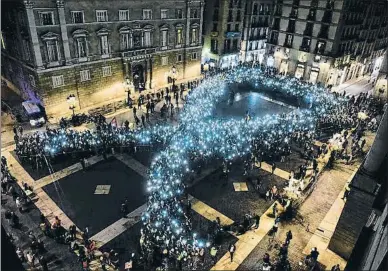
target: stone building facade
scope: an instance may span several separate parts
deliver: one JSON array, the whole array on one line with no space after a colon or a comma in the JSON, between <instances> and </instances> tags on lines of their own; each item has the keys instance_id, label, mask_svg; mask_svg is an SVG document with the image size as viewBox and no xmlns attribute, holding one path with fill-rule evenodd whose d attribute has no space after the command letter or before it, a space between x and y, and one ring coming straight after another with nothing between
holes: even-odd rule
<instances>
[{"instance_id":1,"label":"stone building facade","mask_svg":"<svg viewBox=\"0 0 388 271\"><path fill-rule=\"evenodd\" d=\"M272 18L273 2L272 0L247 0L245 7L241 49L241 62L254 62L262 64L265 57L266 49L266 44L267 38L269 34L269 27Z\"/></svg>"},{"instance_id":2,"label":"stone building facade","mask_svg":"<svg viewBox=\"0 0 388 271\"><path fill-rule=\"evenodd\" d=\"M153 0L135 1L115 0L109 1L49 0L2 0L4 12L2 18L2 75L22 90L26 99L37 100L43 103L48 113L58 113L67 108L66 98L72 94L76 96L78 110L115 100L123 100L126 96L125 90L139 91L161 87L173 81L184 81L200 76L200 69L204 0L177 0L157 1Z\"/></svg>"},{"instance_id":3,"label":"stone building facade","mask_svg":"<svg viewBox=\"0 0 388 271\"><path fill-rule=\"evenodd\" d=\"M267 51L267 65L276 67L281 73L291 75L313 83L319 82L325 85L338 85L350 79L355 78L367 73L373 76L374 72L379 70L380 63L388 43L388 2L380 0L369 0L365 1L349 0L276 0L271 28L271 35L268 42Z\"/></svg>"},{"instance_id":4,"label":"stone building facade","mask_svg":"<svg viewBox=\"0 0 388 271\"><path fill-rule=\"evenodd\" d=\"M207 0L205 5L204 24L204 41L202 55L202 62L204 65L205 71L210 66L214 66L222 68L237 66L241 58L240 54L242 33L243 29L244 12L246 0Z\"/></svg>"}]
</instances>

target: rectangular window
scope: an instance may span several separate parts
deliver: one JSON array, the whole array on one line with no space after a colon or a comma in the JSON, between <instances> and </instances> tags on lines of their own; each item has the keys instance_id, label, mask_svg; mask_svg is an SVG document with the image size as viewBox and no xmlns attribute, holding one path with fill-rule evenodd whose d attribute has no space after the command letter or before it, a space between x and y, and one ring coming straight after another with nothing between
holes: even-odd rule
<instances>
[{"instance_id":1,"label":"rectangular window","mask_svg":"<svg viewBox=\"0 0 388 271\"><path fill-rule=\"evenodd\" d=\"M84 12L82 11L71 11L72 18L72 22L73 24L84 23Z\"/></svg>"},{"instance_id":2,"label":"rectangular window","mask_svg":"<svg viewBox=\"0 0 388 271\"><path fill-rule=\"evenodd\" d=\"M191 55L191 59L193 60L197 60L197 52L193 52Z\"/></svg>"},{"instance_id":3,"label":"rectangular window","mask_svg":"<svg viewBox=\"0 0 388 271\"><path fill-rule=\"evenodd\" d=\"M182 62L183 60L183 56L180 54L178 54L177 57L177 62Z\"/></svg>"},{"instance_id":4,"label":"rectangular window","mask_svg":"<svg viewBox=\"0 0 388 271\"><path fill-rule=\"evenodd\" d=\"M144 31L144 46L146 47L150 47L152 46L151 42L152 44L151 39L151 33L150 31L146 31L145 33Z\"/></svg>"},{"instance_id":5,"label":"rectangular window","mask_svg":"<svg viewBox=\"0 0 388 271\"><path fill-rule=\"evenodd\" d=\"M90 70L82 70L84 71L80 71L80 81L82 82L87 81L91 79L90 74Z\"/></svg>"},{"instance_id":6,"label":"rectangular window","mask_svg":"<svg viewBox=\"0 0 388 271\"><path fill-rule=\"evenodd\" d=\"M264 4L260 4L259 12L261 15L264 11Z\"/></svg>"},{"instance_id":7,"label":"rectangular window","mask_svg":"<svg viewBox=\"0 0 388 271\"><path fill-rule=\"evenodd\" d=\"M80 58L87 57L87 44L86 39L85 37L81 37L76 40L77 44L78 56Z\"/></svg>"},{"instance_id":8,"label":"rectangular window","mask_svg":"<svg viewBox=\"0 0 388 271\"><path fill-rule=\"evenodd\" d=\"M47 54L49 63L50 62L54 62L58 61L58 54L57 41L55 40L49 40L46 42L47 50Z\"/></svg>"},{"instance_id":9,"label":"rectangular window","mask_svg":"<svg viewBox=\"0 0 388 271\"><path fill-rule=\"evenodd\" d=\"M182 32L183 32L181 28L178 28L177 31L176 43L177 45L181 45L183 40L183 37Z\"/></svg>"},{"instance_id":10,"label":"rectangular window","mask_svg":"<svg viewBox=\"0 0 388 271\"><path fill-rule=\"evenodd\" d=\"M176 9L176 18L179 19L183 19L183 10L181 9Z\"/></svg>"},{"instance_id":11,"label":"rectangular window","mask_svg":"<svg viewBox=\"0 0 388 271\"><path fill-rule=\"evenodd\" d=\"M168 9L161 9L160 14L161 15L161 19L168 19Z\"/></svg>"},{"instance_id":12,"label":"rectangular window","mask_svg":"<svg viewBox=\"0 0 388 271\"><path fill-rule=\"evenodd\" d=\"M168 32L169 31L165 30L161 32L161 46L163 47L167 46L168 42Z\"/></svg>"},{"instance_id":13,"label":"rectangular window","mask_svg":"<svg viewBox=\"0 0 388 271\"><path fill-rule=\"evenodd\" d=\"M64 79L63 75L58 75L60 76L52 76L53 88L56 88L64 85Z\"/></svg>"},{"instance_id":14,"label":"rectangular window","mask_svg":"<svg viewBox=\"0 0 388 271\"><path fill-rule=\"evenodd\" d=\"M161 65L163 66L168 65L168 56L162 56L161 59Z\"/></svg>"},{"instance_id":15,"label":"rectangular window","mask_svg":"<svg viewBox=\"0 0 388 271\"><path fill-rule=\"evenodd\" d=\"M130 49L131 45L130 47L130 37L129 33L124 33L120 35L120 44L121 50L125 50Z\"/></svg>"},{"instance_id":16,"label":"rectangular window","mask_svg":"<svg viewBox=\"0 0 388 271\"><path fill-rule=\"evenodd\" d=\"M54 13L52 12L39 12L40 22L41 20L41 25L54 25Z\"/></svg>"},{"instance_id":17,"label":"rectangular window","mask_svg":"<svg viewBox=\"0 0 388 271\"><path fill-rule=\"evenodd\" d=\"M96 21L99 22L106 22L108 21L108 17L107 10L96 10Z\"/></svg>"},{"instance_id":18,"label":"rectangular window","mask_svg":"<svg viewBox=\"0 0 388 271\"><path fill-rule=\"evenodd\" d=\"M286 39L286 45L288 46L292 46L293 36L294 35L287 34Z\"/></svg>"},{"instance_id":19,"label":"rectangular window","mask_svg":"<svg viewBox=\"0 0 388 271\"><path fill-rule=\"evenodd\" d=\"M104 35L105 36L100 36L100 40L101 52L102 55L106 55L109 54L109 47L108 40L108 36Z\"/></svg>"},{"instance_id":20,"label":"rectangular window","mask_svg":"<svg viewBox=\"0 0 388 271\"><path fill-rule=\"evenodd\" d=\"M148 20L152 19L152 10L150 9L143 9L143 20Z\"/></svg>"},{"instance_id":21,"label":"rectangular window","mask_svg":"<svg viewBox=\"0 0 388 271\"><path fill-rule=\"evenodd\" d=\"M104 66L106 67L102 67L102 69L103 77L107 77L112 75L112 73L111 66Z\"/></svg>"},{"instance_id":22,"label":"rectangular window","mask_svg":"<svg viewBox=\"0 0 388 271\"><path fill-rule=\"evenodd\" d=\"M199 16L198 9L190 9L190 12L191 18L199 18Z\"/></svg>"},{"instance_id":23,"label":"rectangular window","mask_svg":"<svg viewBox=\"0 0 388 271\"><path fill-rule=\"evenodd\" d=\"M198 41L198 37L197 39L198 35L198 30L197 28L193 28L191 32L191 42L192 44L196 44Z\"/></svg>"},{"instance_id":24,"label":"rectangular window","mask_svg":"<svg viewBox=\"0 0 388 271\"><path fill-rule=\"evenodd\" d=\"M129 21L129 10L119 10L119 21Z\"/></svg>"}]
</instances>

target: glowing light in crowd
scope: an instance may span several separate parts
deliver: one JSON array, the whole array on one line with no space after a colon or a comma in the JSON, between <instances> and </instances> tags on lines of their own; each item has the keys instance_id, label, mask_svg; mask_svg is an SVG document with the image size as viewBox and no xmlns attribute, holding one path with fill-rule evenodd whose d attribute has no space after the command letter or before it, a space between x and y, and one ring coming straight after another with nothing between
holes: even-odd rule
<instances>
[{"instance_id":1,"label":"glowing light in crowd","mask_svg":"<svg viewBox=\"0 0 388 271\"><path fill-rule=\"evenodd\" d=\"M66 152L116 146L127 146L133 144L148 144L157 142L166 146L155 158L150 167L147 189L149 193L147 210L142 216L144 227L143 236L145 245L151 247L155 245L163 248L172 249L178 254L188 252L189 250L212 245L193 233L180 199L185 190L185 179L191 170L189 161L193 156L200 159L207 159L211 157L217 157L227 161L250 154L252 141L258 137L265 138L264 144L272 145L276 142L288 142L292 134L297 131L310 131L315 129L316 121L328 114L339 111L345 100L328 93L324 88L303 83L293 78L268 77L258 69L254 68L241 67L227 73L220 74L204 80L197 88L188 95L186 104L179 116L179 123L175 125L156 125L147 129L131 131L121 128L113 128L93 131L77 132L70 130L61 130L52 136L42 135L44 142L44 153L53 155ZM260 91L276 91L286 98L291 97L309 104L309 109L299 109L286 115L267 115L263 117L254 117L248 121L244 118L238 119L216 119L213 114L217 103L226 93L229 87L236 84L245 85L256 88Z\"/></svg>"}]
</instances>

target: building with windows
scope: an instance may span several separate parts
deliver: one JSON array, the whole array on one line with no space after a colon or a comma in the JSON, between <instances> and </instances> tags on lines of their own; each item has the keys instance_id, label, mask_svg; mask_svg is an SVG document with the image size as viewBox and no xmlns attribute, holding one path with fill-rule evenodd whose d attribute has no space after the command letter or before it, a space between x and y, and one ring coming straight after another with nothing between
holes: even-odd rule
<instances>
[{"instance_id":1,"label":"building with windows","mask_svg":"<svg viewBox=\"0 0 388 271\"><path fill-rule=\"evenodd\" d=\"M350 0L276 0L271 28L271 32L267 48L267 65L276 67L280 73L291 75L313 83L319 82L325 85L336 86L348 80L366 74L373 76L378 73L388 42L388 2L381 0L368 0L364 1Z\"/></svg>"},{"instance_id":2,"label":"building with windows","mask_svg":"<svg viewBox=\"0 0 388 271\"><path fill-rule=\"evenodd\" d=\"M202 61L205 70L212 66L222 68L237 66L241 58L240 54L244 15L245 4L246 0L208 0L205 5L204 24L204 41L202 55Z\"/></svg>"},{"instance_id":3,"label":"building with windows","mask_svg":"<svg viewBox=\"0 0 388 271\"><path fill-rule=\"evenodd\" d=\"M3 9L8 11L2 17L2 75L21 89L26 99L41 101L46 108L47 112L55 114L67 108L66 99L69 95L75 95L77 110L116 100L123 100L126 95L125 90L130 87L137 91L163 86L174 79L179 82L200 76L201 40L204 4L203 0L179 0L159 2L149 0L130 2L122 0L102 1L59 0L55 1L39 0L2 0Z\"/></svg>"},{"instance_id":4,"label":"building with windows","mask_svg":"<svg viewBox=\"0 0 388 271\"><path fill-rule=\"evenodd\" d=\"M273 6L273 0L247 0L245 5L244 18L241 46L241 61L246 62L254 62L262 64L265 57L266 49L266 41L269 34L269 25L271 21L271 17Z\"/></svg>"}]
</instances>

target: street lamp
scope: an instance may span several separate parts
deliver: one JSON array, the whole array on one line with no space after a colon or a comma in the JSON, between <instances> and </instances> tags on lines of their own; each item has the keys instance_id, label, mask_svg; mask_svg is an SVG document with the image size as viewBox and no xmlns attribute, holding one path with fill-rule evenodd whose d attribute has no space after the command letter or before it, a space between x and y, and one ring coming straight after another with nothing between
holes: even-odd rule
<instances>
[{"instance_id":1,"label":"street lamp","mask_svg":"<svg viewBox=\"0 0 388 271\"><path fill-rule=\"evenodd\" d=\"M76 98L74 94L70 94L67 98L67 102L69 103L69 109L72 110L73 117L75 115L75 111L76 105L75 107Z\"/></svg>"},{"instance_id":2,"label":"street lamp","mask_svg":"<svg viewBox=\"0 0 388 271\"><path fill-rule=\"evenodd\" d=\"M178 76L178 72L175 66L173 66L171 70L171 74L170 78L171 76L173 87L175 84L176 79L177 81Z\"/></svg>"}]
</instances>

